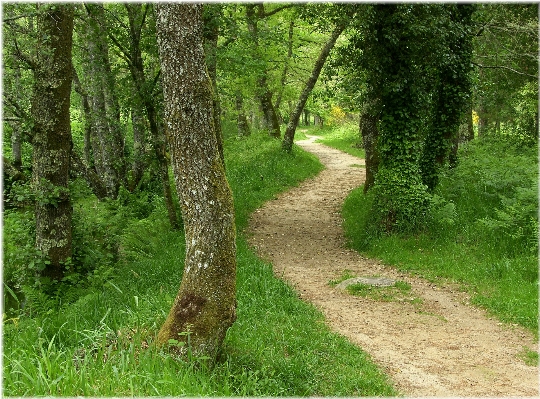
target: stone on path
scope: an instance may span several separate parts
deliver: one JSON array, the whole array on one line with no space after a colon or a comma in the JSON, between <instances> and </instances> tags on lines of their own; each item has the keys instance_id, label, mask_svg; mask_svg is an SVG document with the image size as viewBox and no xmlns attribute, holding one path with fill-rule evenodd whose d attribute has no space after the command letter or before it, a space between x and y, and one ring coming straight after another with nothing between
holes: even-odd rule
<instances>
[{"instance_id":1,"label":"stone on path","mask_svg":"<svg viewBox=\"0 0 540 399\"><path fill-rule=\"evenodd\" d=\"M374 286L379 287L387 287L395 285L396 280L384 277L354 277L356 278L351 278L344 281L339 284L334 288L344 290L350 285L355 284L362 284Z\"/></svg>"}]
</instances>

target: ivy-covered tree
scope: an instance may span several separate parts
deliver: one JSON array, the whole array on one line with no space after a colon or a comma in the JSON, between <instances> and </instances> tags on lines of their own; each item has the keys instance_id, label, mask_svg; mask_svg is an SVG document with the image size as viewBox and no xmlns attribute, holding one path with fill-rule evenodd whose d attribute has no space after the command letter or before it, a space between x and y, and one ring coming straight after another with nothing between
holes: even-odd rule
<instances>
[{"instance_id":1,"label":"ivy-covered tree","mask_svg":"<svg viewBox=\"0 0 540 399\"><path fill-rule=\"evenodd\" d=\"M367 181L363 191L373 190L372 226L378 231L411 231L420 227L428 214L430 203L430 191L436 186L441 168L452 154L463 114L470 98L471 82L470 78L472 47L472 15L475 7L470 5L379 4L363 8L362 18L357 18L349 36L349 43L340 54L337 65L347 71L341 85L348 85L351 97L356 99L361 112L360 129L366 154Z\"/></svg>"},{"instance_id":2,"label":"ivy-covered tree","mask_svg":"<svg viewBox=\"0 0 540 399\"><path fill-rule=\"evenodd\" d=\"M437 20L442 24L438 26L437 44L439 49L434 52L439 55L433 62L435 69L431 126L427 133L424 143L421 161L422 182L432 191L437 186L440 170L448 159L455 166L457 146L455 141L459 139L459 128L463 114L470 101L471 93L471 66L473 52L472 45L472 16L475 9L474 5L467 4L449 5L437 8L441 13Z\"/></svg>"}]
</instances>

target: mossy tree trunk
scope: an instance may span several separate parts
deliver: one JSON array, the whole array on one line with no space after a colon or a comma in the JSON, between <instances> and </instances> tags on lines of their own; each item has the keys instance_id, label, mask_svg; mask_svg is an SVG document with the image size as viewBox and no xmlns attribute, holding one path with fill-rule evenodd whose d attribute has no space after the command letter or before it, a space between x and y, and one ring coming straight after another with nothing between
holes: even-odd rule
<instances>
[{"instance_id":1,"label":"mossy tree trunk","mask_svg":"<svg viewBox=\"0 0 540 399\"><path fill-rule=\"evenodd\" d=\"M201 4L161 3L156 6L158 46L162 70L165 110L165 121L171 152L174 173L184 221L186 242L185 268L180 288L167 318L158 335L158 342L165 345L170 340L187 341L187 337L179 334L190 330L191 351L194 355L215 357L225 337L226 331L236 319L236 253L234 211L231 191L228 184L219 152L214 126L212 88L206 69L203 45L202 8ZM174 349L185 356L187 348L178 346Z\"/></svg>"},{"instance_id":2,"label":"mossy tree trunk","mask_svg":"<svg viewBox=\"0 0 540 399\"><path fill-rule=\"evenodd\" d=\"M131 178L129 181L129 191L133 192L140 182L143 176L145 168L148 166L146 161L147 157L146 150L146 128L141 101L135 101L131 108L131 118L133 130L133 159L131 169Z\"/></svg>"},{"instance_id":3,"label":"mossy tree trunk","mask_svg":"<svg viewBox=\"0 0 540 399\"><path fill-rule=\"evenodd\" d=\"M238 91L235 96L235 105L237 113L237 129L239 137L250 136L251 132L247 119L244 108L243 103L243 97L242 92Z\"/></svg>"},{"instance_id":4,"label":"mossy tree trunk","mask_svg":"<svg viewBox=\"0 0 540 399\"><path fill-rule=\"evenodd\" d=\"M43 4L38 7L37 27L38 33L36 56L34 67L34 85L31 112L33 120L32 134L33 138L33 184L37 198L35 207L36 229L36 249L42 252L50 262L41 272L41 276L54 280L60 280L63 276L63 263L71 257L72 235L71 231L72 211L68 186L72 143L70 121L70 99L72 76L72 39L74 10L73 5L61 4Z\"/></svg>"}]
</instances>

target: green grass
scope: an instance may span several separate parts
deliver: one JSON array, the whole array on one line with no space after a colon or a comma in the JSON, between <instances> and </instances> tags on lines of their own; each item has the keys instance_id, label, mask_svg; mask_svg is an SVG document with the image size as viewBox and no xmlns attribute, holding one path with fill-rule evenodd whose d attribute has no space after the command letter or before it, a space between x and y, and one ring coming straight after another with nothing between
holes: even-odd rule
<instances>
[{"instance_id":1,"label":"green grass","mask_svg":"<svg viewBox=\"0 0 540 399\"><path fill-rule=\"evenodd\" d=\"M178 289L182 273L185 246L183 234L169 230L163 206L157 201L155 210L145 219L130 222L124 231L121 242L121 258L105 282L77 291L79 298L70 304L58 305L58 301L48 302L46 298L34 298L42 305L35 317L21 316L4 320L3 363L3 393L8 396L283 396L391 396L397 394L386 377L361 350L327 328L321 314L312 306L301 301L292 288L274 277L271 265L257 258L240 232L238 239L238 319L228 333L218 362L212 368L196 360L186 363L153 346L157 331L164 320ZM282 154L278 141L256 134L246 139L226 138L227 171L234 194L239 232L245 228L248 216L254 209L280 191L319 171L322 167L313 157L297 149L290 155Z\"/></svg>"},{"instance_id":2,"label":"green grass","mask_svg":"<svg viewBox=\"0 0 540 399\"><path fill-rule=\"evenodd\" d=\"M347 153L360 158L365 158L365 152L361 144L358 125L354 123L347 123L337 127L333 127L313 128L308 134L318 135L322 137L317 141L319 142Z\"/></svg>"},{"instance_id":3,"label":"green grass","mask_svg":"<svg viewBox=\"0 0 540 399\"><path fill-rule=\"evenodd\" d=\"M353 295L372 299L376 301L388 302L392 302L400 300L417 301L417 298L410 298L411 285L402 281L397 281L394 286L384 287L373 286L366 284L358 283L360 284L352 284L347 287L347 291Z\"/></svg>"},{"instance_id":4,"label":"green grass","mask_svg":"<svg viewBox=\"0 0 540 399\"><path fill-rule=\"evenodd\" d=\"M417 274L436 282L452 281L461 285L462 289L472 294L472 303L483 307L504 322L518 324L527 328L537 337L538 329L537 182L537 163L535 149L518 148L501 141L472 142L460 151L460 162L457 168L444 173L436 193L431 222L426 231L415 236L394 235L370 236L366 228L372 197L363 194L362 186L353 190L345 202L343 209L344 227L351 246L368 256L377 258L402 270Z\"/></svg>"}]
</instances>

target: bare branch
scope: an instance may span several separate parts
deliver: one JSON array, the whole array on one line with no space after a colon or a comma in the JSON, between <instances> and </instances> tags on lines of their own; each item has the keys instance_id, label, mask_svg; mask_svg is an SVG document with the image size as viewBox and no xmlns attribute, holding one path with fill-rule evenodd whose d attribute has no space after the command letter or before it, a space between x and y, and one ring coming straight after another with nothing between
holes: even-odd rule
<instances>
[{"instance_id":1,"label":"bare branch","mask_svg":"<svg viewBox=\"0 0 540 399\"><path fill-rule=\"evenodd\" d=\"M521 75L526 76L537 79L537 76L522 72L516 70L509 67L503 66L489 66L483 65L473 62L472 64L480 68L489 69L501 69L508 70L514 73Z\"/></svg>"}]
</instances>

